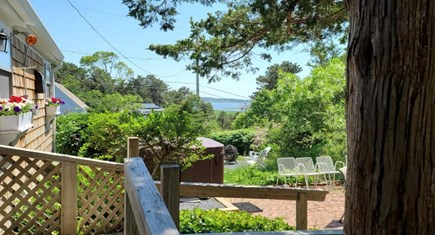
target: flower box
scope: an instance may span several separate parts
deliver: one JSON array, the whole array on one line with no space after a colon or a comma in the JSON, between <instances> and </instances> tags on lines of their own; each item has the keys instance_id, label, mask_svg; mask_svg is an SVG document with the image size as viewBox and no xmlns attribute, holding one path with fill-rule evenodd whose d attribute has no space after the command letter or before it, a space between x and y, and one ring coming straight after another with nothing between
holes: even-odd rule
<instances>
[{"instance_id":1,"label":"flower box","mask_svg":"<svg viewBox=\"0 0 435 235\"><path fill-rule=\"evenodd\" d=\"M27 112L20 114L16 115L0 116L0 132L11 131L17 131L22 132L32 127L32 112Z\"/></svg>"},{"instance_id":2,"label":"flower box","mask_svg":"<svg viewBox=\"0 0 435 235\"><path fill-rule=\"evenodd\" d=\"M60 114L61 113L60 108L60 106L58 105L50 105L45 107L46 115L49 116L55 116Z\"/></svg>"},{"instance_id":3,"label":"flower box","mask_svg":"<svg viewBox=\"0 0 435 235\"><path fill-rule=\"evenodd\" d=\"M58 98L52 97L54 98L50 98L46 99L45 106L45 108L46 122L51 123L54 119L55 117L61 113L60 108L61 105L65 104L65 102L59 98Z\"/></svg>"}]
</instances>

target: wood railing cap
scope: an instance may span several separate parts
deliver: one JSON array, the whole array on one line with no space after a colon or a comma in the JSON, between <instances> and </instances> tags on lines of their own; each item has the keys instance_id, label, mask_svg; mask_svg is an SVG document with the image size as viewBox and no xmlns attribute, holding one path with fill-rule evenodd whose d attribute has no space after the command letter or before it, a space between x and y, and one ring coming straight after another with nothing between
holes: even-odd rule
<instances>
[{"instance_id":1,"label":"wood railing cap","mask_svg":"<svg viewBox=\"0 0 435 235\"><path fill-rule=\"evenodd\" d=\"M0 145L0 155L16 156L46 160L58 162L74 162L80 165L85 165L99 167L106 169L120 171L124 171L123 165L125 164L119 163L92 159L79 157L63 154L42 151L36 150L24 149L10 146Z\"/></svg>"}]
</instances>

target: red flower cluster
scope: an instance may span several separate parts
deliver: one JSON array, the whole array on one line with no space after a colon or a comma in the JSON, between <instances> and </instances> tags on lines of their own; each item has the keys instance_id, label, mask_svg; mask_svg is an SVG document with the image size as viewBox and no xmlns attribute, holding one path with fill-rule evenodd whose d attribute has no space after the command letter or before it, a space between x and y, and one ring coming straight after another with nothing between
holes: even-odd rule
<instances>
[{"instance_id":1,"label":"red flower cluster","mask_svg":"<svg viewBox=\"0 0 435 235\"><path fill-rule=\"evenodd\" d=\"M9 102L13 103L17 103L24 102L22 103L26 102L26 101L25 97L21 96L12 96L9 98Z\"/></svg>"},{"instance_id":2,"label":"red flower cluster","mask_svg":"<svg viewBox=\"0 0 435 235\"><path fill-rule=\"evenodd\" d=\"M53 103L62 103L62 100L59 98L52 97L51 100Z\"/></svg>"},{"instance_id":3,"label":"red flower cluster","mask_svg":"<svg viewBox=\"0 0 435 235\"><path fill-rule=\"evenodd\" d=\"M65 104L65 102L59 98L51 97L53 98L47 98L46 101L46 105L56 105L56 106Z\"/></svg>"}]
</instances>

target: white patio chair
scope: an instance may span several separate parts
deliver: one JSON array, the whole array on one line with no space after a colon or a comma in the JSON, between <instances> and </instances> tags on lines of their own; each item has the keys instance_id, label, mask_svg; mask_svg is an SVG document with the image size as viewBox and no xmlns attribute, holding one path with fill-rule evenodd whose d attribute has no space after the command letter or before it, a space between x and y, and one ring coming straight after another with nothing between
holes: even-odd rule
<instances>
[{"instance_id":1,"label":"white patio chair","mask_svg":"<svg viewBox=\"0 0 435 235\"><path fill-rule=\"evenodd\" d=\"M322 175L324 173L321 173L317 170L318 166L314 164L312 158L310 157L301 157L295 159L296 166L301 170L305 178L306 184L308 189L308 176L314 176L314 185L316 188L317 184L317 177L318 175Z\"/></svg>"},{"instance_id":2,"label":"white patio chair","mask_svg":"<svg viewBox=\"0 0 435 235\"><path fill-rule=\"evenodd\" d=\"M335 183L335 176L336 174L340 174L340 171L338 171L338 166L340 163L342 168L343 167L345 166L345 163L341 161L336 161L334 165L332 158L329 156L320 156L316 158L316 163L320 172L326 175L328 175L328 177L330 185L334 185ZM333 176L333 180L331 182L331 175Z\"/></svg>"},{"instance_id":3,"label":"white patio chair","mask_svg":"<svg viewBox=\"0 0 435 235\"><path fill-rule=\"evenodd\" d=\"M295 158L291 157L285 157L283 158L278 158L277 161L278 169L278 173L279 175L284 177L284 184L287 184L287 177L291 177L294 176L295 178L295 184L297 187L298 177L299 176L304 174L300 171L295 162ZM277 185L278 183L278 179L277 179Z\"/></svg>"},{"instance_id":4,"label":"white patio chair","mask_svg":"<svg viewBox=\"0 0 435 235\"><path fill-rule=\"evenodd\" d=\"M258 152L251 151L249 152L250 158L247 162L250 164L256 164L261 167L264 167L265 161L266 158L271 149L271 147L266 147L266 148Z\"/></svg>"}]
</instances>

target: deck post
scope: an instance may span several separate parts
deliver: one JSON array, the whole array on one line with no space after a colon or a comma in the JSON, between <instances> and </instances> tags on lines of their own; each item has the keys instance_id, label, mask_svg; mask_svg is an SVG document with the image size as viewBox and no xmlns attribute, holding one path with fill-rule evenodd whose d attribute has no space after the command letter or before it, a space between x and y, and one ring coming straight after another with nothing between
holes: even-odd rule
<instances>
[{"instance_id":1,"label":"deck post","mask_svg":"<svg viewBox=\"0 0 435 235\"><path fill-rule=\"evenodd\" d=\"M178 165L173 164L161 165L161 191L162 197L175 224L179 229L179 208L180 186L180 169Z\"/></svg>"},{"instance_id":2,"label":"deck post","mask_svg":"<svg viewBox=\"0 0 435 235\"><path fill-rule=\"evenodd\" d=\"M131 207L139 234L144 235L179 235L178 230L160 194L155 186L155 182L153 180L146 167L142 158L137 157L135 158L129 158L125 159L125 190L128 194L129 200L130 198Z\"/></svg>"},{"instance_id":3,"label":"deck post","mask_svg":"<svg viewBox=\"0 0 435 235\"><path fill-rule=\"evenodd\" d=\"M69 162L63 161L61 164L61 234L72 235L77 233L77 164L74 162Z\"/></svg>"},{"instance_id":4,"label":"deck post","mask_svg":"<svg viewBox=\"0 0 435 235\"><path fill-rule=\"evenodd\" d=\"M298 197L296 201L296 230L307 230L307 195L304 193L298 193Z\"/></svg>"},{"instance_id":5,"label":"deck post","mask_svg":"<svg viewBox=\"0 0 435 235\"><path fill-rule=\"evenodd\" d=\"M129 235L134 235L139 234L139 233L131 206L131 204L128 196L127 191L125 191L124 200L125 205L124 206L125 213L124 214L124 234ZM128 138L127 149L127 156L128 158L133 157L138 157L139 155L139 138L135 137L130 137Z\"/></svg>"}]
</instances>

